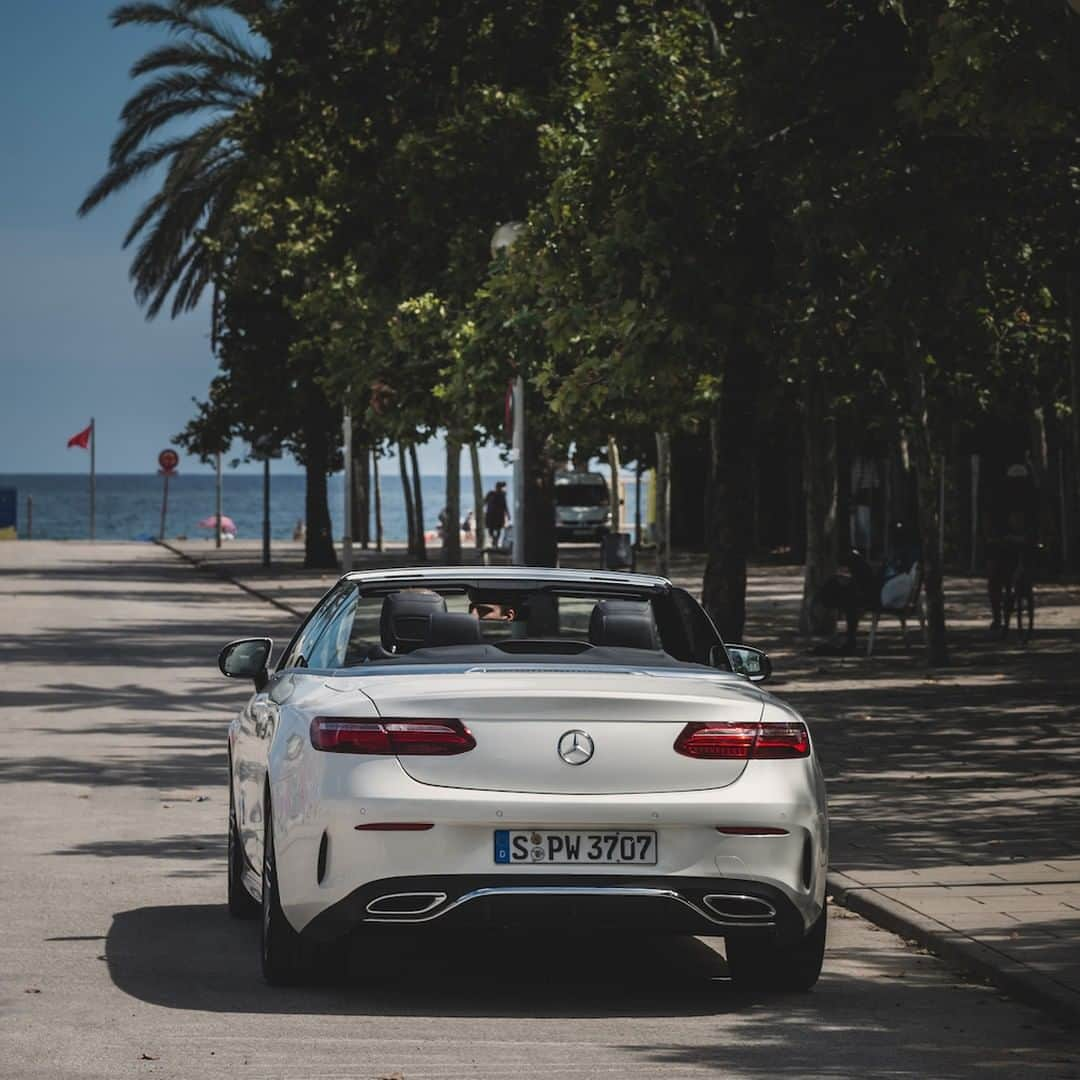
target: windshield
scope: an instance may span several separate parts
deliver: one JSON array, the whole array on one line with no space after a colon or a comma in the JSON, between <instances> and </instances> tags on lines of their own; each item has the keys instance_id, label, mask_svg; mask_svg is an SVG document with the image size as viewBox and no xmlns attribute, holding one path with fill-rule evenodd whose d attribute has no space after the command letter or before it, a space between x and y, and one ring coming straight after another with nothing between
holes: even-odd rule
<instances>
[{"instance_id":1,"label":"windshield","mask_svg":"<svg viewBox=\"0 0 1080 1080\"><path fill-rule=\"evenodd\" d=\"M424 583L424 587L361 584L345 580L319 605L283 656L281 666L336 669L388 662L476 663L549 660L634 665L680 662L711 663L719 637L698 604L682 589L597 589L513 583Z\"/></svg>"},{"instance_id":2,"label":"windshield","mask_svg":"<svg viewBox=\"0 0 1080 1080\"><path fill-rule=\"evenodd\" d=\"M557 484L555 488L555 500L557 506L564 507L602 506L608 505L609 499L607 488L605 484L566 483L568 484Z\"/></svg>"}]
</instances>

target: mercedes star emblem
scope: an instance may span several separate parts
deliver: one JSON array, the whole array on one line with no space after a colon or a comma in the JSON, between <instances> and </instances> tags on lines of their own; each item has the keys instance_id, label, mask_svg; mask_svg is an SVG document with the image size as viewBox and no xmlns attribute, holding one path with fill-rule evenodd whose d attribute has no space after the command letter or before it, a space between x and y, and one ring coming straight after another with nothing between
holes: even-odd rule
<instances>
[{"instance_id":1,"label":"mercedes star emblem","mask_svg":"<svg viewBox=\"0 0 1080 1080\"><path fill-rule=\"evenodd\" d=\"M558 752L563 761L570 765L582 765L590 760L594 752L594 744L592 739L584 730L570 730L562 735L558 743Z\"/></svg>"}]
</instances>

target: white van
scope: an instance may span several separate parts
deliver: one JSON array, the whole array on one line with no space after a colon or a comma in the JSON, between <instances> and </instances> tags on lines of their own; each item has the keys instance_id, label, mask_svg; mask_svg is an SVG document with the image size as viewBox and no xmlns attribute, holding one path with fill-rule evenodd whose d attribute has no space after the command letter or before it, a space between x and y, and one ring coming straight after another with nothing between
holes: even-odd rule
<instances>
[{"instance_id":1,"label":"white van","mask_svg":"<svg viewBox=\"0 0 1080 1080\"><path fill-rule=\"evenodd\" d=\"M609 487L603 473L582 471L558 471L555 476L556 532L558 539L599 540L611 530L611 511Z\"/></svg>"}]
</instances>

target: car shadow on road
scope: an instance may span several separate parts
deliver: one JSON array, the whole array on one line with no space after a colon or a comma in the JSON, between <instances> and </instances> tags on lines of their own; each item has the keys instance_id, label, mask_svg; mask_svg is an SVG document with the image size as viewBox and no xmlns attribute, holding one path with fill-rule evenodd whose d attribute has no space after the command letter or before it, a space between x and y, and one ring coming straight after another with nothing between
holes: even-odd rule
<instances>
[{"instance_id":1,"label":"car shadow on road","mask_svg":"<svg viewBox=\"0 0 1080 1080\"><path fill-rule=\"evenodd\" d=\"M730 990L722 954L697 938L655 937L635 940L629 950L625 935L461 933L452 939L428 934L357 940L351 947L347 975L297 988L273 988L263 983L258 966L258 924L232 921L221 905L182 905L139 908L115 914L104 951L117 988L145 1002L174 1009L242 1013L413 1016L543 1017L678 1016L710 1015L743 1007L749 999Z\"/></svg>"},{"instance_id":2,"label":"car shadow on road","mask_svg":"<svg viewBox=\"0 0 1080 1080\"><path fill-rule=\"evenodd\" d=\"M737 991L728 980L722 954L701 939L599 935L462 935L361 941L351 952L348 978L297 988L269 988L258 972L258 924L230 920L221 904L138 907L115 915L104 947L110 975L117 988L147 1004L171 1009L236 1015L243 1031L243 1016L326 1016L328 1037L338 1037L329 1017L383 1018L390 1034L395 1018L451 1018L522 1022L489 1030L512 1043L533 1022L566 1019L565 1039L587 1048L616 1039L634 1076L707 1069L719 1076L967 1077L976 1061L983 1076L1071 1075L1079 1047L1074 1035L1034 1013L1001 1004L992 989L958 985L932 957L918 954L870 928L858 934L838 933L820 983L811 994L751 995ZM584 1023L618 1018L633 1021L621 1029ZM649 1020L676 1018L663 1027ZM856 918L838 910L837 921Z\"/></svg>"}]
</instances>

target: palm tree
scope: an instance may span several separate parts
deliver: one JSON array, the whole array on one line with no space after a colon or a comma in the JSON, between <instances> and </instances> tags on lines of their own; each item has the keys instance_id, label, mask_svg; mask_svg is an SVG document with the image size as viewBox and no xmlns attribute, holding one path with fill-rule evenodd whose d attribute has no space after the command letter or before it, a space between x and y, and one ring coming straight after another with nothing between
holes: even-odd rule
<instances>
[{"instance_id":1,"label":"palm tree","mask_svg":"<svg viewBox=\"0 0 1080 1080\"><path fill-rule=\"evenodd\" d=\"M143 205L124 238L124 248L138 241L130 272L137 300L151 319L157 315L172 292L171 316L193 309L213 277L215 254L207 240L222 240L246 164L239 131L245 108L261 88L266 57L254 38L241 36L226 20L207 13L209 8L244 21L253 30L253 18L268 11L274 0L149 0L119 5L110 15L113 26L139 25L164 27L173 39L143 56L131 69L132 78L151 76L128 100L121 113L121 130L111 145L108 170L91 189L77 211L81 217L130 183L161 166L166 170L159 190ZM171 124L198 117L200 126L167 132Z\"/></svg>"}]
</instances>

